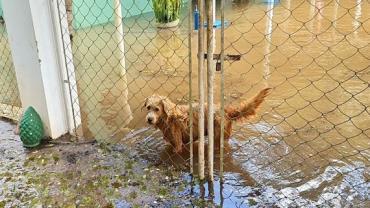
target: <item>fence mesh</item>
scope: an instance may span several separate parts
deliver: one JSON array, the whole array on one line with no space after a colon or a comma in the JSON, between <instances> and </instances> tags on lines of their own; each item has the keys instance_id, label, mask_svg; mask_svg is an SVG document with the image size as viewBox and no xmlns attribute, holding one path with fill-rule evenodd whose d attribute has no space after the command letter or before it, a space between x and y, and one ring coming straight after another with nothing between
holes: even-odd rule
<instances>
[{"instance_id":1,"label":"fence mesh","mask_svg":"<svg viewBox=\"0 0 370 208\"><path fill-rule=\"evenodd\" d=\"M267 86L274 88L256 117L251 121L234 124L232 136L225 148L224 183L214 202L228 207L263 206L296 207L307 206L369 206L370 184L369 180L370 134L369 124L370 42L370 1L310 0L286 1L266 0L245 1L241 0L225 1L225 55L240 55L240 61L225 61L225 100L227 105L237 105ZM77 84L69 87L80 96L71 103L79 102L80 112L74 116L82 119L82 126L76 126L76 134L87 138L108 139L133 144L138 147L142 156L150 161L169 162L175 165L189 163L189 156L165 149L162 132L146 126L146 110L142 108L146 98L154 94L166 96L176 105L187 104L189 91L188 84L188 59L196 60L197 43L197 32L192 33L192 57L189 56L187 7L183 6L180 13L180 23L176 28L158 29L150 1L122 1L125 66L120 63L120 50L113 37L117 29L114 25L114 7L111 1L74 0L67 2L67 13L61 13L61 21L69 20L71 28L62 30L64 38L72 36L72 45L64 44L65 48L72 47L72 55L65 62L74 64ZM220 102L220 76L216 74L215 87L216 103ZM216 29L216 53L220 53L220 30ZM191 93L196 103L198 95L196 82ZM63 0L58 0L60 9L66 4ZM192 73L193 80L197 79L197 70ZM123 67L125 71L125 79L120 74ZM197 68L196 61L192 61L193 69ZM215 12L219 20L220 10Z\"/></svg>"},{"instance_id":2,"label":"fence mesh","mask_svg":"<svg viewBox=\"0 0 370 208\"><path fill-rule=\"evenodd\" d=\"M251 123L240 124L234 127L234 140L231 144L230 158L240 163L237 168L248 175L243 179L267 188L255 194L246 188L237 190L238 194L246 196L246 200L235 200L241 204L256 203L276 205L283 207L322 206L344 206L353 203L357 206L369 205L369 165L370 131L369 100L368 96L370 79L369 56L370 49L369 18L368 10L370 5L368 1L317 1L300 0L298 1L234 1L226 4L225 16L230 25L225 30L225 54L241 55L241 61L225 63L226 77L225 81L227 100L231 103L238 103L266 86L273 87L273 92L261 110L259 116Z\"/></svg>"},{"instance_id":3,"label":"fence mesh","mask_svg":"<svg viewBox=\"0 0 370 208\"><path fill-rule=\"evenodd\" d=\"M171 148L165 148L163 137L159 130L146 127L145 117L148 109L144 106L145 99L153 95L168 97L173 103L187 105L189 92L188 81L189 62L188 45L187 2L182 2L180 12L180 20L177 27L159 29L153 10L152 2L147 0L137 1L122 1L122 25L115 25L117 13L114 1L88 1L84 0L64 1L59 0L58 3L61 22L68 22L68 28L62 28L62 36L73 41L64 41L64 50L72 49L72 54L67 54L66 63L69 76L75 76L77 85L70 85L71 91L78 94L78 99L71 99L72 104L80 106L80 113L77 109L74 113L76 120L81 119L83 124L75 126L77 135L86 138L92 138L105 142L124 142L139 147L139 151L146 152L144 156L148 159L153 159L158 150L166 149L161 157L162 162L180 160L182 165L188 165L189 159L173 152ZM123 27L124 51L119 46L120 42L116 35L119 27ZM122 53L126 63L121 62ZM174 160L173 155L179 157Z\"/></svg>"},{"instance_id":4,"label":"fence mesh","mask_svg":"<svg viewBox=\"0 0 370 208\"><path fill-rule=\"evenodd\" d=\"M14 120L18 120L20 112L21 105L15 73L8 41L5 24L3 19L4 18L0 17L0 117L4 117L9 118Z\"/></svg>"}]
</instances>

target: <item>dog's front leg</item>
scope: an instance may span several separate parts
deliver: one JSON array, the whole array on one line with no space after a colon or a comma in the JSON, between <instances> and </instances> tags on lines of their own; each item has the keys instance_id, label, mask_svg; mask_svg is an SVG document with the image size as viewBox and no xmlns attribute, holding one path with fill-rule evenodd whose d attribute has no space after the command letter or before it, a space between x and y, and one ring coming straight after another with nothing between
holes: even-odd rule
<instances>
[{"instance_id":1,"label":"dog's front leg","mask_svg":"<svg viewBox=\"0 0 370 208\"><path fill-rule=\"evenodd\" d=\"M174 145L175 151L175 153L181 153L182 151L183 142L182 139L182 134L181 129L178 124L174 123L176 124L171 128L171 132Z\"/></svg>"}]
</instances>

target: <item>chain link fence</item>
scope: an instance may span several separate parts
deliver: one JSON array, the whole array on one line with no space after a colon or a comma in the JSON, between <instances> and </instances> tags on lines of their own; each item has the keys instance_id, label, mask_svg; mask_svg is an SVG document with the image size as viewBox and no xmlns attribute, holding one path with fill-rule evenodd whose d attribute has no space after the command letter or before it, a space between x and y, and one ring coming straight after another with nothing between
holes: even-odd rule
<instances>
[{"instance_id":1,"label":"chain link fence","mask_svg":"<svg viewBox=\"0 0 370 208\"><path fill-rule=\"evenodd\" d=\"M312 0L253 0L225 0L225 27L224 51L226 55L240 56L240 60L225 60L225 105L236 105L248 99L267 86L274 88L257 115L252 121L234 123L232 137L225 147L223 182L214 193L213 203L227 207L266 206L291 207L338 206L370 206L369 160L370 156L370 114L369 110L370 56L370 1ZM154 163L158 162L187 167L190 161L189 152L178 154L166 146L161 131L146 126L146 111L143 107L146 98L156 94L167 97L176 105L188 105L190 95L195 103L198 99L197 83L193 81L193 87L189 87L189 78L197 80L197 32L189 32L187 5L184 1L178 26L164 29L157 27L151 1L122 1L122 25L117 27L114 1L58 0L59 8L68 12L60 15L61 21L68 21L70 27L62 29L63 39L71 37L72 43L65 42L65 49L72 48L72 56L67 56L66 64L74 67L77 85L70 85L71 90L78 94L78 100L70 100L74 104L78 103L81 113L75 112L74 116L82 119L82 126L76 126L76 134L81 137L120 142L134 146L144 158ZM220 103L220 75L216 73L215 86L215 102ZM216 29L216 54L221 52L221 29ZM116 37L117 29L123 27L124 51ZM216 153L215 165L218 170L219 154ZM216 16L219 20L221 11L217 9ZM194 190L197 196L202 188ZM216 1L216 6L220 9L220 1ZM189 71L189 60L191 64L193 71ZM123 65L122 53L126 61ZM69 66L69 75L73 72ZM195 166L198 158L194 158Z\"/></svg>"},{"instance_id":2,"label":"chain link fence","mask_svg":"<svg viewBox=\"0 0 370 208\"><path fill-rule=\"evenodd\" d=\"M62 28L63 39L69 39L73 41L64 41L65 50L72 49L72 54L66 53L66 63L69 76L75 76L77 85L69 85L72 92L78 94L78 99L71 99L72 104L80 106L80 114L77 109L74 113L76 120L81 119L83 124L75 126L75 134L86 139L94 139L104 142L124 142L137 148L149 160L156 159L165 162L180 160L182 165L188 165L189 159L174 153L171 148L165 146L165 142L159 130L147 127L145 119L147 111L143 106L146 98L156 94L167 97L177 104L187 104L189 91L188 84L189 75L188 30L186 8L187 1L182 1L179 12L180 18L177 27L160 28L153 12L152 1L145 0L135 1L121 1L121 12L119 16L116 5L118 1L58 0L58 5L60 12L60 21L68 22L68 28ZM159 151L163 152L161 159L151 156ZM124 40L119 40L119 32L122 27ZM122 23L116 20L122 15ZM124 46L119 45L124 41ZM175 154L178 159L173 159Z\"/></svg>"},{"instance_id":3,"label":"chain link fence","mask_svg":"<svg viewBox=\"0 0 370 208\"><path fill-rule=\"evenodd\" d=\"M12 60L10 49L7 36L5 24L3 19L0 15L0 117L9 118L13 120L18 120L19 116L21 112L21 104L14 67Z\"/></svg>"},{"instance_id":4,"label":"chain link fence","mask_svg":"<svg viewBox=\"0 0 370 208\"><path fill-rule=\"evenodd\" d=\"M240 172L244 172L244 176L235 178L239 181L243 181L263 188L256 192L247 187L234 190L245 199L229 199L244 206L253 204L286 207L311 207L315 206L332 207L354 206L363 207L369 206L370 200L369 196L370 110L369 90L370 78L370 30L369 1L309 0L287 1L273 1L232 1L225 4L225 18L230 24L225 30L225 54L241 55L241 60L225 63L225 89L228 103L239 103L266 85L272 87L273 91L257 117L250 123L241 123L234 127L234 139L230 146L229 157L238 162Z\"/></svg>"}]
</instances>

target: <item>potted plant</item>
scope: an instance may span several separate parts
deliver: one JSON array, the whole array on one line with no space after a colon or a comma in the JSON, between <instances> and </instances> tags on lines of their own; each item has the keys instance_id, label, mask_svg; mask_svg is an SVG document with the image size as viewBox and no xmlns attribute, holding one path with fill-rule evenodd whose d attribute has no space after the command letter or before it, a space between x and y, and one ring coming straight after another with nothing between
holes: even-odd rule
<instances>
[{"instance_id":1,"label":"potted plant","mask_svg":"<svg viewBox=\"0 0 370 208\"><path fill-rule=\"evenodd\" d=\"M178 25L179 21L179 15L181 7L182 0L152 0L153 5L153 9L156 17L157 25L160 28L165 28L174 27Z\"/></svg>"}]
</instances>

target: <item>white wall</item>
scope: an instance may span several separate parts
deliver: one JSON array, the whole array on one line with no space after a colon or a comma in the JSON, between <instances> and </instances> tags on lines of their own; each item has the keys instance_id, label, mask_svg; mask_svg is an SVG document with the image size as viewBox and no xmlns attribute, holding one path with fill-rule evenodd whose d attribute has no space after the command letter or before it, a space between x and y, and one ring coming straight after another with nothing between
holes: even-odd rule
<instances>
[{"instance_id":1,"label":"white wall","mask_svg":"<svg viewBox=\"0 0 370 208\"><path fill-rule=\"evenodd\" d=\"M55 14L55 1L43 0L3 0L4 18L6 22L8 35L14 63L22 103L23 107L33 106L40 115L44 123L46 134L53 138L57 138L71 130L71 107L66 94L68 85L64 84L63 73L65 69L63 48L61 48L61 36L56 28L60 27L60 23Z\"/></svg>"}]
</instances>

